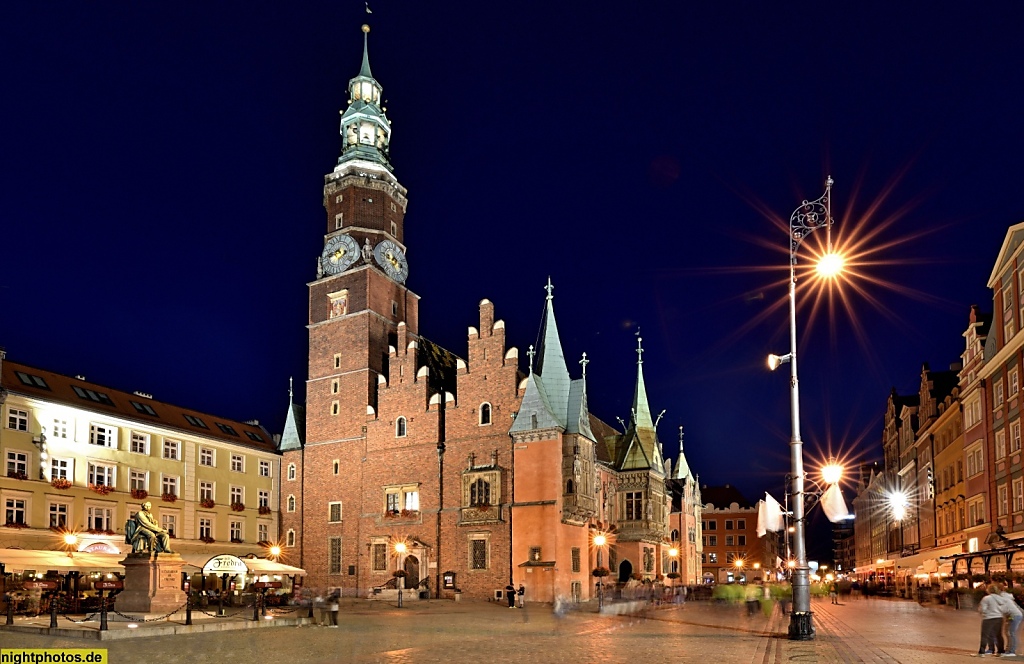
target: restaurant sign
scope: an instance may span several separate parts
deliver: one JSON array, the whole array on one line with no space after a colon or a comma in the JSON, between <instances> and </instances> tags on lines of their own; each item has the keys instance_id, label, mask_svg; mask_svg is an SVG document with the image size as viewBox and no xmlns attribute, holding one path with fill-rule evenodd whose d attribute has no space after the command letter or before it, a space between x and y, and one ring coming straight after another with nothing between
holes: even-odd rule
<instances>
[{"instance_id":1,"label":"restaurant sign","mask_svg":"<svg viewBox=\"0 0 1024 664\"><path fill-rule=\"evenodd\" d=\"M222 554L212 558L204 565L202 570L204 574L221 574L242 575L246 574L248 570L243 560L234 555Z\"/></svg>"}]
</instances>

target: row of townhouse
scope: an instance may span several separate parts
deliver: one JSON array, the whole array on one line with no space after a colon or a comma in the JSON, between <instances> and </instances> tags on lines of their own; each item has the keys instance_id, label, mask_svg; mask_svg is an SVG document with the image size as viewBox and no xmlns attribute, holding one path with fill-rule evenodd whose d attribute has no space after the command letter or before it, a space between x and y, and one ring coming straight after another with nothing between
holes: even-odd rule
<instances>
[{"instance_id":1,"label":"row of townhouse","mask_svg":"<svg viewBox=\"0 0 1024 664\"><path fill-rule=\"evenodd\" d=\"M942 372L923 365L918 394L906 395L890 392L885 416L883 439L884 468L863 474L854 503L856 564L859 577L895 585L903 595L922 585L936 585L955 574L994 572L999 565L986 551L1005 551L1024 543L1024 456L1021 437L1021 375L1024 353L1024 241L1024 222L1009 228L987 285L993 292L993 315L983 313L979 306L971 306L961 361Z\"/></svg>"},{"instance_id":2,"label":"row of townhouse","mask_svg":"<svg viewBox=\"0 0 1024 664\"><path fill-rule=\"evenodd\" d=\"M154 400L148 394L123 392L89 382L83 376L67 376L7 360L0 350L0 402L4 419L0 425L0 455L5 465L0 480L0 499L5 513L0 528L0 549L72 550L122 554L131 550L125 542L125 524L147 501L152 503L154 514L173 537L174 551L185 554L265 554L265 547L278 537L280 457L271 435L256 422L243 422L217 417ZM72 543L64 542L68 533L78 536Z\"/></svg>"}]
</instances>

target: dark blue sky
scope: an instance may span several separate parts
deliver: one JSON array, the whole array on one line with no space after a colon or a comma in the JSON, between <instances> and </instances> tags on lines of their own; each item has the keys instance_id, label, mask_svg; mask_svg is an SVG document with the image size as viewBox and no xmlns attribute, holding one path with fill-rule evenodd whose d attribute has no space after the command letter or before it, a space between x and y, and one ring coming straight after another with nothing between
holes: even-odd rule
<instances>
[{"instance_id":1,"label":"dark blue sky","mask_svg":"<svg viewBox=\"0 0 1024 664\"><path fill-rule=\"evenodd\" d=\"M635 372L635 325L641 325L651 409L667 411L659 433L674 456L678 424L686 425L689 464L707 484L734 483L754 499L766 487L778 492L788 465L789 397L787 376L764 369L766 353L787 351L786 234L766 213L786 220L802 198L817 198L831 173L837 240L867 237L849 315L810 309L811 283L802 279L799 317L803 430L810 457L828 445L877 457L887 391L916 392L923 361L938 369L958 360L970 304L992 305L987 280L1007 227L1021 220L1022 91L1019 41L1024 14L1022 2L956 3L434 3L375 0L367 16L362 2L244 3L19 3L5 8L0 26L3 143L0 160L0 214L4 251L0 340L13 359L231 417L258 418L275 432L283 425L289 375L305 380L307 282L313 279L323 231L322 182L339 155L338 114L360 62L363 22L371 23L370 57L393 123L392 160L410 199L406 225L411 288L422 297L421 332L462 356L480 298L491 298L523 358L538 329L547 277L555 283L555 308L568 358L587 351L591 409L608 422L628 415Z\"/></svg>"}]
</instances>

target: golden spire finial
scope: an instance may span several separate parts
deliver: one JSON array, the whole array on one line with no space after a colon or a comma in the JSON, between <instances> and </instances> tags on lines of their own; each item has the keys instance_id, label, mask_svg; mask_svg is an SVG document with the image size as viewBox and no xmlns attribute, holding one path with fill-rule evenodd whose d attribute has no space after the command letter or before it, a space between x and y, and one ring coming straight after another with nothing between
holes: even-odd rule
<instances>
[{"instance_id":1,"label":"golden spire finial","mask_svg":"<svg viewBox=\"0 0 1024 664\"><path fill-rule=\"evenodd\" d=\"M364 24L360 27L364 33L368 33L370 32L370 28L368 24Z\"/></svg>"}]
</instances>

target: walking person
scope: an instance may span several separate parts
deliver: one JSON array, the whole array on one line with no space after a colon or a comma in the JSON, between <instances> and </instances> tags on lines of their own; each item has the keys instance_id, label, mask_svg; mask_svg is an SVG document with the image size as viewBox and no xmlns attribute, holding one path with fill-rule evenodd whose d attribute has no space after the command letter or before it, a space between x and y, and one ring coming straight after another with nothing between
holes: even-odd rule
<instances>
[{"instance_id":1,"label":"walking person","mask_svg":"<svg viewBox=\"0 0 1024 664\"><path fill-rule=\"evenodd\" d=\"M828 586L828 590L831 601L831 603L836 605L839 604L838 599L838 586L836 580L831 580Z\"/></svg>"},{"instance_id":2,"label":"walking person","mask_svg":"<svg viewBox=\"0 0 1024 664\"><path fill-rule=\"evenodd\" d=\"M1015 657L1018 653L1018 639L1021 623L1024 618L1024 613L1018 605L1013 595L1007 591L1004 587L1000 586L1001 590L999 597L1002 603L1003 615L1006 619L1006 647L1003 657Z\"/></svg>"},{"instance_id":3,"label":"walking person","mask_svg":"<svg viewBox=\"0 0 1024 664\"><path fill-rule=\"evenodd\" d=\"M339 627L338 619L339 613L339 599L340 591L336 591L330 595L328 608L329 612L328 627L335 628Z\"/></svg>"},{"instance_id":4,"label":"walking person","mask_svg":"<svg viewBox=\"0 0 1024 664\"><path fill-rule=\"evenodd\" d=\"M508 608L513 609L515 608L515 605L517 593L516 589L511 582L505 587L505 593L507 600Z\"/></svg>"},{"instance_id":5,"label":"walking person","mask_svg":"<svg viewBox=\"0 0 1024 664\"><path fill-rule=\"evenodd\" d=\"M993 584L986 588L986 594L979 604L978 610L981 614L981 637L978 656L983 657L989 654L995 654L1001 656L1004 650L1002 634L1003 614L1002 600L999 596L999 587Z\"/></svg>"}]
</instances>

